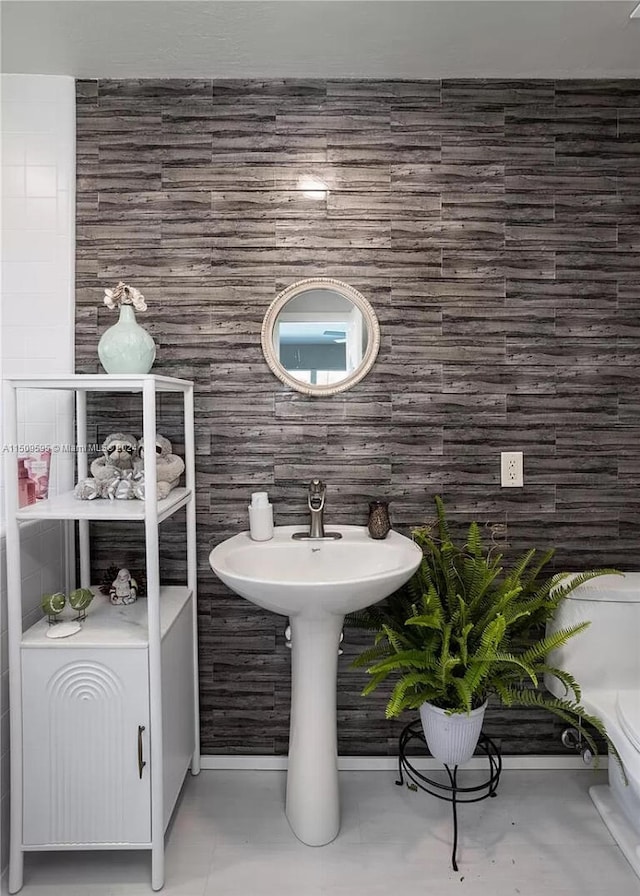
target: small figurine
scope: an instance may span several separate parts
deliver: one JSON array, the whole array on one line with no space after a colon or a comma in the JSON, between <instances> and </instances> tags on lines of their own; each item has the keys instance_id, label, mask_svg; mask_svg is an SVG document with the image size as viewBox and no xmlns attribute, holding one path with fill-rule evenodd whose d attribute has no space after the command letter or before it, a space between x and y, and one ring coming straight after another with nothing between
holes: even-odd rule
<instances>
[{"instance_id":1,"label":"small figurine","mask_svg":"<svg viewBox=\"0 0 640 896\"><path fill-rule=\"evenodd\" d=\"M116 578L120 570L120 566L115 564L110 564L101 577L99 588L100 593L109 597L111 591L112 583ZM137 593L137 597L146 597L146 576L143 569L129 569L129 573L136 582Z\"/></svg>"},{"instance_id":2,"label":"small figurine","mask_svg":"<svg viewBox=\"0 0 640 896\"><path fill-rule=\"evenodd\" d=\"M128 569L124 568L119 570L111 585L109 592L109 596L111 604L116 605L126 605L131 604L136 601L138 590L137 582L131 575Z\"/></svg>"},{"instance_id":3,"label":"small figurine","mask_svg":"<svg viewBox=\"0 0 640 896\"><path fill-rule=\"evenodd\" d=\"M41 601L41 607L44 613L47 614L49 624L51 625L60 621L57 617L65 607L66 601L66 595L62 592L58 592L51 594L44 594Z\"/></svg>"},{"instance_id":4,"label":"small figurine","mask_svg":"<svg viewBox=\"0 0 640 896\"><path fill-rule=\"evenodd\" d=\"M94 595L90 589L83 588L79 588L70 592L68 599L70 606L79 613L75 618L79 621L86 619L86 610L93 599Z\"/></svg>"}]
</instances>

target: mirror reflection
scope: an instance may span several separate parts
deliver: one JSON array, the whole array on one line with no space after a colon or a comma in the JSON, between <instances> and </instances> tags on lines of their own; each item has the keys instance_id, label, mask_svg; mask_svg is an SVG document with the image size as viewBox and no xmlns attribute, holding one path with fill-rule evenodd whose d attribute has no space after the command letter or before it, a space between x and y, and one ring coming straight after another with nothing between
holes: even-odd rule
<instances>
[{"instance_id":1,"label":"mirror reflection","mask_svg":"<svg viewBox=\"0 0 640 896\"><path fill-rule=\"evenodd\" d=\"M363 377L373 364L379 343L379 330L375 315L367 300L351 287L338 281L323 279L302 281L290 287L278 296L267 313L263 327L263 348L267 362L275 374L289 385L308 394L331 394L348 388Z\"/></svg>"},{"instance_id":2,"label":"mirror reflection","mask_svg":"<svg viewBox=\"0 0 640 896\"><path fill-rule=\"evenodd\" d=\"M328 289L309 289L290 300L276 318L273 335L274 348L282 366L298 380L304 383L325 386L337 383L353 372L361 363L367 348L367 333L362 313L352 302L334 290Z\"/></svg>"}]
</instances>

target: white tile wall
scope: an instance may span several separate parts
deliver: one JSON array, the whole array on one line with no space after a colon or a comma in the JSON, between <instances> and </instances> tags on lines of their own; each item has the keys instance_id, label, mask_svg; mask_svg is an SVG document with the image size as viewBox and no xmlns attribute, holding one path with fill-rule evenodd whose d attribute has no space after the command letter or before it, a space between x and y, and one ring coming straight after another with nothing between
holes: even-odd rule
<instances>
[{"instance_id":1,"label":"white tile wall","mask_svg":"<svg viewBox=\"0 0 640 896\"><path fill-rule=\"evenodd\" d=\"M71 373L74 369L75 141L75 84L73 78L30 75L1 75L0 84L2 137L0 147L2 214L0 330L0 370L3 377L49 373ZM42 592L64 587L64 550L62 526L57 523L40 523L31 526L23 537L23 624L26 628L39 617ZM40 392L22 395L19 410L19 443L26 444L72 445L72 395ZM0 873L7 862L9 796L8 791L9 753L6 588L6 566L3 536L4 498L0 464ZM74 454L58 450L53 454L50 487L54 493L72 486ZM0 419L0 445L6 448Z\"/></svg>"},{"instance_id":2,"label":"white tile wall","mask_svg":"<svg viewBox=\"0 0 640 896\"><path fill-rule=\"evenodd\" d=\"M1 153L2 232L2 261L0 317L0 368L4 377L38 373L65 373L73 371L75 244L75 83L72 78L30 75L2 75L0 83L2 130ZM19 441L24 444L39 443L62 445L71 443L72 395L51 396L43 393L29 399L28 408L24 402L19 412ZM53 492L69 486L72 480L72 456L64 452L53 458L51 482ZM4 515L2 478L0 473L0 518ZM0 444L4 444L0 421Z\"/></svg>"}]
</instances>

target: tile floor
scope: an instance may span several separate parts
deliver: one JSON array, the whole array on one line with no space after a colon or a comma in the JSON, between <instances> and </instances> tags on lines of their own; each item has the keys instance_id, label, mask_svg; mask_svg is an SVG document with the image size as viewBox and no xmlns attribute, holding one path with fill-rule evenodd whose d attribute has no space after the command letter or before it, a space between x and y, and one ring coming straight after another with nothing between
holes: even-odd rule
<instances>
[{"instance_id":1,"label":"tile floor","mask_svg":"<svg viewBox=\"0 0 640 896\"><path fill-rule=\"evenodd\" d=\"M451 806L428 795L395 786L393 772L341 772L343 826L337 840L323 848L307 848L294 838L284 816L284 772L203 771L197 779L188 777L176 816L168 832L166 896L448 896L640 896L640 882L610 837L588 795L588 786L604 781L604 773L588 771L503 771L497 798L460 807L459 873L450 870ZM24 896L149 896L149 854L141 852L85 853L30 854L26 858ZM468 783L480 773L467 771Z\"/></svg>"}]
</instances>

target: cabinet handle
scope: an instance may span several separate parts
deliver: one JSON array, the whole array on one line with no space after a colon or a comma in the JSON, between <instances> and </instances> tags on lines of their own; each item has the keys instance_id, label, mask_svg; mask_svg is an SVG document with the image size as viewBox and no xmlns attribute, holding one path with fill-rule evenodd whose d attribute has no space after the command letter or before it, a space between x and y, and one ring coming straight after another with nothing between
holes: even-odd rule
<instances>
[{"instance_id":1,"label":"cabinet handle","mask_svg":"<svg viewBox=\"0 0 640 896\"><path fill-rule=\"evenodd\" d=\"M145 730L145 726L138 725L138 764L139 778L142 779L143 768L145 767L146 763L143 759L143 745L142 734Z\"/></svg>"}]
</instances>

